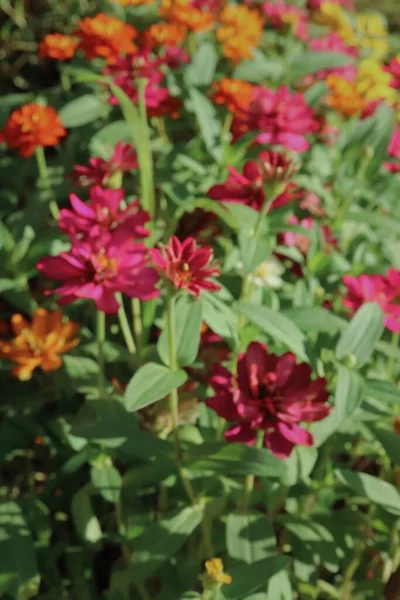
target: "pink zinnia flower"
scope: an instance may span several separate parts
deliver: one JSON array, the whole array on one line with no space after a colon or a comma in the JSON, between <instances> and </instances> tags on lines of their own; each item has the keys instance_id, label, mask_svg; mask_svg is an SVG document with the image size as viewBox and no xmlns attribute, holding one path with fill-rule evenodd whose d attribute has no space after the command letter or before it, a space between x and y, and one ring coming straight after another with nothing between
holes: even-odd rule
<instances>
[{"instance_id":1,"label":"pink zinnia flower","mask_svg":"<svg viewBox=\"0 0 400 600\"><path fill-rule=\"evenodd\" d=\"M343 301L344 306L348 307L352 312L356 312L365 302L376 302L382 309L385 316L384 322L388 330L395 332L400 333L400 271L390 267L386 275L367 275L363 274L358 277L344 276L343 281L348 290L347 296Z\"/></svg>"},{"instance_id":2,"label":"pink zinnia flower","mask_svg":"<svg viewBox=\"0 0 400 600\"><path fill-rule=\"evenodd\" d=\"M80 187L88 187L94 185L107 185L114 174L133 170L138 168L137 156L131 145L119 141L115 146L113 153L110 159L106 160L100 157L90 157L88 166L82 165L74 165L73 170L72 177Z\"/></svg>"},{"instance_id":3,"label":"pink zinnia flower","mask_svg":"<svg viewBox=\"0 0 400 600\"><path fill-rule=\"evenodd\" d=\"M391 81L390 86L397 89L400 88L400 60L397 58L392 58L387 66L383 66L383 70L389 73L393 78L392 83Z\"/></svg>"},{"instance_id":4,"label":"pink zinnia flower","mask_svg":"<svg viewBox=\"0 0 400 600\"><path fill-rule=\"evenodd\" d=\"M232 167L228 165L229 176L225 183L212 186L208 191L208 196L213 199L228 202L239 203L244 204L258 211L261 210L266 200L264 190L265 180L262 165L256 161L247 161L244 166L242 174ZM289 203L293 196L289 191L294 187L290 184L272 203L271 209L277 208Z\"/></svg>"},{"instance_id":5,"label":"pink zinnia flower","mask_svg":"<svg viewBox=\"0 0 400 600\"><path fill-rule=\"evenodd\" d=\"M317 38L311 39L309 42L309 48L317 52L337 52L345 54L356 59L358 58L359 54L358 50L353 46L346 44L337 33L332 32L327 35ZM311 84L316 80L324 80L331 74L337 75L349 81L353 81L355 79L357 72L357 66L353 65L345 65L345 66L323 69L305 78L306 83Z\"/></svg>"},{"instance_id":6,"label":"pink zinnia flower","mask_svg":"<svg viewBox=\"0 0 400 600\"><path fill-rule=\"evenodd\" d=\"M154 287L158 281L158 276L155 270L147 266L148 251L142 243L133 243L123 228L116 231L112 234L100 231L93 228L90 235L83 240L74 239L71 249L56 256L45 257L37 264L37 269L46 276L57 281L63 282L60 287L47 293L55 293L60 295L59 304L69 304L78 299L85 298L93 300L98 310L108 313L117 313L119 306L116 295L119 291L131 298L135 297L145 301L159 296L159 290Z\"/></svg>"},{"instance_id":7,"label":"pink zinnia flower","mask_svg":"<svg viewBox=\"0 0 400 600\"><path fill-rule=\"evenodd\" d=\"M354 1L352 0L307 0L307 6L308 10L315 11L316 11L320 10L321 4L324 2L329 2L332 4L339 4L341 5L345 8L349 10L355 10Z\"/></svg>"},{"instance_id":8,"label":"pink zinnia flower","mask_svg":"<svg viewBox=\"0 0 400 600\"><path fill-rule=\"evenodd\" d=\"M278 0L274 1L268 1L262 5L262 11L267 17L272 26L277 29L293 27L293 32L296 37L303 41L306 41L308 37L308 30L309 26L308 22L307 15L304 11L297 7L292 5L288 5L282 0Z\"/></svg>"},{"instance_id":9,"label":"pink zinnia flower","mask_svg":"<svg viewBox=\"0 0 400 600\"><path fill-rule=\"evenodd\" d=\"M278 235L278 240L280 244L290 247L295 247L305 256L307 256L311 243L310 237L302 233L291 231L284 231ZM324 244L324 248L327 252L336 246L337 242L336 238L334 237L330 228L326 224L319 225ZM288 224L293 225L298 225L307 230L311 230L317 222L313 217L306 217L300 220L295 216L293 216L288 219Z\"/></svg>"},{"instance_id":10,"label":"pink zinnia flower","mask_svg":"<svg viewBox=\"0 0 400 600\"><path fill-rule=\"evenodd\" d=\"M213 255L213 249L209 246L204 246L196 249L196 242L194 238L190 237L181 242L176 236L172 236L168 245L161 245L160 249L154 249L150 250L151 258L154 265L161 275L166 279L172 282L173 287L177 289L186 289L190 295L199 297L201 290L216 291L220 289L219 285L209 280L209 278L217 276L221 273L216 265L212 263Z\"/></svg>"},{"instance_id":11,"label":"pink zinnia flower","mask_svg":"<svg viewBox=\"0 0 400 600\"><path fill-rule=\"evenodd\" d=\"M124 190L103 189L99 186L93 186L89 192L89 204L84 203L76 194L70 194L70 202L73 210L61 209L59 223L61 229L70 233L87 235L95 225L104 230L112 232L123 226L132 238L146 238L150 232L143 226L151 219L146 211L140 210L140 206L138 201L129 204L127 208L121 209L121 202L124 197Z\"/></svg>"},{"instance_id":12,"label":"pink zinnia flower","mask_svg":"<svg viewBox=\"0 0 400 600\"><path fill-rule=\"evenodd\" d=\"M254 445L259 429L264 431L264 444L277 456L281 458L289 457L295 445L313 446L313 435L306 429L300 426L301 422L309 423L321 420L328 416L331 409L326 403L329 396L324 378L311 379L312 372L310 367L305 363L296 364L296 357L291 352L280 356L270 353L265 345L253 341L244 353L239 356L236 377L229 371L220 365L216 365L213 377L210 382L215 392L215 396L206 400L206 404L223 418L236 423L225 432L225 438L231 442L243 442L250 445Z\"/></svg>"},{"instance_id":13,"label":"pink zinnia flower","mask_svg":"<svg viewBox=\"0 0 400 600\"><path fill-rule=\"evenodd\" d=\"M232 132L235 139L239 138L244 134L253 131L258 132L255 142L259 144L277 144L294 151L301 152L309 149L309 143L304 136L319 132L320 125L312 108L307 105L301 92L292 95L287 87L282 85L275 92L261 86L255 87L254 92L254 98L248 109L244 109L236 113L232 125Z\"/></svg>"},{"instance_id":14,"label":"pink zinnia flower","mask_svg":"<svg viewBox=\"0 0 400 600\"><path fill-rule=\"evenodd\" d=\"M400 172L400 129L397 129L393 134L389 145L388 152L389 156L394 158L398 160L398 162L390 161L384 163L384 167L389 171L395 173Z\"/></svg>"}]
</instances>

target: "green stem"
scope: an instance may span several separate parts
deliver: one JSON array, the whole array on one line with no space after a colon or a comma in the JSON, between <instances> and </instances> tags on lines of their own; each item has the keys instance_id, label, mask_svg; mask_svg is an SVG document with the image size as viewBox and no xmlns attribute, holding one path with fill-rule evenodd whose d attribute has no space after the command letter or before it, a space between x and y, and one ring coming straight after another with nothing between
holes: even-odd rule
<instances>
[{"instance_id":1,"label":"green stem","mask_svg":"<svg viewBox=\"0 0 400 600\"><path fill-rule=\"evenodd\" d=\"M395 359L394 352L393 355L388 359L387 372L387 377L389 381L392 381L394 376ZM391 342L393 349L397 349L399 346L400 338L400 334L396 332L393 332Z\"/></svg>"},{"instance_id":2,"label":"green stem","mask_svg":"<svg viewBox=\"0 0 400 600\"><path fill-rule=\"evenodd\" d=\"M255 481L255 476L252 474L248 474L245 479L243 499L241 503L241 508L246 511L247 511L250 503ZM264 443L264 436L265 432L263 430L259 430L257 434L256 447L258 448L262 448Z\"/></svg>"},{"instance_id":3,"label":"green stem","mask_svg":"<svg viewBox=\"0 0 400 600\"><path fill-rule=\"evenodd\" d=\"M145 91L147 83L147 79L137 79L139 103L139 112L141 127L141 131L140 142L137 149L139 157L139 163L141 186L141 191L143 208L149 212L153 220L155 216L155 204L153 174L153 161L150 142L150 132L148 124L145 100Z\"/></svg>"},{"instance_id":4,"label":"green stem","mask_svg":"<svg viewBox=\"0 0 400 600\"><path fill-rule=\"evenodd\" d=\"M105 397L105 390L104 367L104 347L105 337L106 316L104 312L100 311L96 311L96 336L98 348L98 363L99 367L98 380L99 397L101 399Z\"/></svg>"},{"instance_id":5,"label":"green stem","mask_svg":"<svg viewBox=\"0 0 400 600\"><path fill-rule=\"evenodd\" d=\"M133 329L136 341L138 351L140 351L143 341L143 329L141 311L141 304L139 298L133 298L132 301L133 326Z\"/></svg>"},{"instance_id":6,"label":"green stem","mask_svg":"<svg viewBox=\"0 0 400 600\"><path fill-rule=\"evenodd\" d=\"M120 307L119 306L118 315L119 321L126 346L129 352L133 356L136 352L136 347L132 333L129 324L124 305L123 300L122 294L118 293L117 296Z\"/></svg>"},{"instance_id":7,"label":"green stem","mask_svg":"<svg viewBox=\"0 0 400 600\"><path fill-rule=\"evenodd\" d=\"M41 186L49 193L49 208L53 217L57 222L59 215L59 210L57 204L52 196L51 186L46 161L44 150L43 146L38 146L35 151L35 154Z\"/></svg>"},{"instance_id":8,"label":"green stem","mask_svg":"<svg viewBox=\"0 0 400 600\"><path fill-rule=\"evenodd\" d=\"M68 95L71 90L71 80L69 74L65 69L61 68L60 75L61 80L61 84L63 91Z\"/></svg>"},{"instance_id":9,"label":"green stem","mask_svg":"<svg viewBox=\"0 0 400 600\"><path fill-rule=\"evenodd\" d=\"M145 587L144 584L139 583L135 585L139 593L141 600L152 600L152 598Z\"/></svg>"},{"instance_id":10,"label":"green stem","mask_svg":"<svg viewBox=\"0 0 400 600\"><path fill-rule=\"evenodd\" d=\"M172 432L175 448L177 464L181 480L186 493L190 501L194 504L196 503L196 497L189 478L187 477L187 473L182 464L182 453L180 445L179 434L178 427L179 429L178 390L176 388L170 392L169 401L169 406L172 423ZM171 371L176 371L178 367L177 365L176 352L175 327L175 298L173 294L168 294L167 299L167 325L169 345L169 365Z\"/></svg>"}]
</instances>

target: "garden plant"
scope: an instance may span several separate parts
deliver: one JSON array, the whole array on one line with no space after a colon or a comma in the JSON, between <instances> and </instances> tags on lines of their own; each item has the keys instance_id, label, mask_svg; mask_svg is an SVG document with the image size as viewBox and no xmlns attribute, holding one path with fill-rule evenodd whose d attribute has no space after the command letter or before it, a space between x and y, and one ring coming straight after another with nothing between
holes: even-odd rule
<instances>
[{"instance_id":1,"label":"garden plant","mask_svg":"<svg viewBox=\"0 0 400 600\"><path fill-rule=\"evenodd\" d=\"M22 600L400 600L400 39L390 32L382 13L357 9L352 0L86 0L61 2L2 0L1 75L6 85L0 99L0 458L0 599Z\"/></svg>"}]
</instances>

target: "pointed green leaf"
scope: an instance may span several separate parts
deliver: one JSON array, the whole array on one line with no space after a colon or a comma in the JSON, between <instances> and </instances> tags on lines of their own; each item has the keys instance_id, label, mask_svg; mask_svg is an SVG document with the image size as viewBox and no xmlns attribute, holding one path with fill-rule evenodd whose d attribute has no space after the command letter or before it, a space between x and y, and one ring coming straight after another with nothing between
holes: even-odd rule
<instances>
[{"instance_id":1,"label":"pointed green leaf","mask_svg":"<svg viewBox=\"0 0 400 600\"><path fill-rule=\"evenodd\" d=\"M376 303L365 303L357 312L347 327L343 332L336 347L336 357L340 360L346 357L354 356L357 362L357 366L360 367L367 363L374 350L376 342L380 339L384 329L384 319L382 310Z\"/></svg>"},{"instance_id":2,"label":"pointed green leaf","mask_svg":"<svg viewBox=\"0 0 400 600\"><path fill-rule=\"evenodd\" d=\"M183 295L177 300L175 310L175 320L174 327L175 331L176 357L178 367L183 367L189 365L194 362L197 356L200 342L202 319L202 303L200 299L195 300L187 295ZM164 327L157 344L158 353L162 361L168 366L169 364L169 337L167 327Z\"/></svg>"},{"instance_id":3,"label":"pointed green leaf","mask_svg":"<svg viewBox=\"0 0 400 600\"><path fill-rule=\"evenodd\" d=\"M130 381L125 392L124 401L126 409L131 412L136 411L154 403L159 400L165 397L173 390L181 386L187 379L187 374L184 370L171 371L164 366L154 363L147 363L137 371Z\"/></svg>"}]
</instances>

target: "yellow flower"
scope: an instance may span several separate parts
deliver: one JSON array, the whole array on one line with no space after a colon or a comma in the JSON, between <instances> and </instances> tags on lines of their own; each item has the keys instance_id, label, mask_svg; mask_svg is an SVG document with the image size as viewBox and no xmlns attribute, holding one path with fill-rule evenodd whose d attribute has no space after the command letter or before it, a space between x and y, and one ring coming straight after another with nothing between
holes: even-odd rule
<instances>
[{"instance_id":1,"label":"yellow flower","mask_svg":"<svg viewBox=\"0 0 400 600\"><path fill-rule=\"evenodd\" d=\"M390 45L388 37L388 32L384 21L382 17L379 13L370 13L366 14L359 14L356 19L357 41L355 44L359 47L370 51L372 56L375 58L382 58L386 56L390 49Z\"/></svg>"},{"instance_id":2,"label":"yellow flower","mask_svg":"<svg viewBox=\"0 0 400 600\"><path fill-rule=\"evenodd\" d=\"M205 566L208 578L212 583L219 585L230 584L232 580L231 576L225 573L224 572L223 561L219 558L214 558L206 561Z\"/></svg>"},{"instance_id":3,"label":"yellow flower","mask_svg":"<svg viewBox=\"0 0 400 600\"><path fill-rule=\"evenodd\" d=\"M396 98L396 90L389 86L392 78L390 74L383 70L381 63L376 60L370 58L362 61L359 66L356 79L356 88L359 94L369 102L384 99L390 102L394 102Z\"/></svg>"},{"instance_id":4,"label":"yellow flower","mask_svg":"<svg viewBox=\"0 0 400 600\"><path fill-rule=\"evenodd\" d=\"M354 38L354 34L352 26L348 16L346 12L340 4L326 1L321 4L321 5L318 11L312 14L312 17L315 22L319 24L327 27L338 34L343 40L348 41Z\"/></svg>"}]
</instances>

